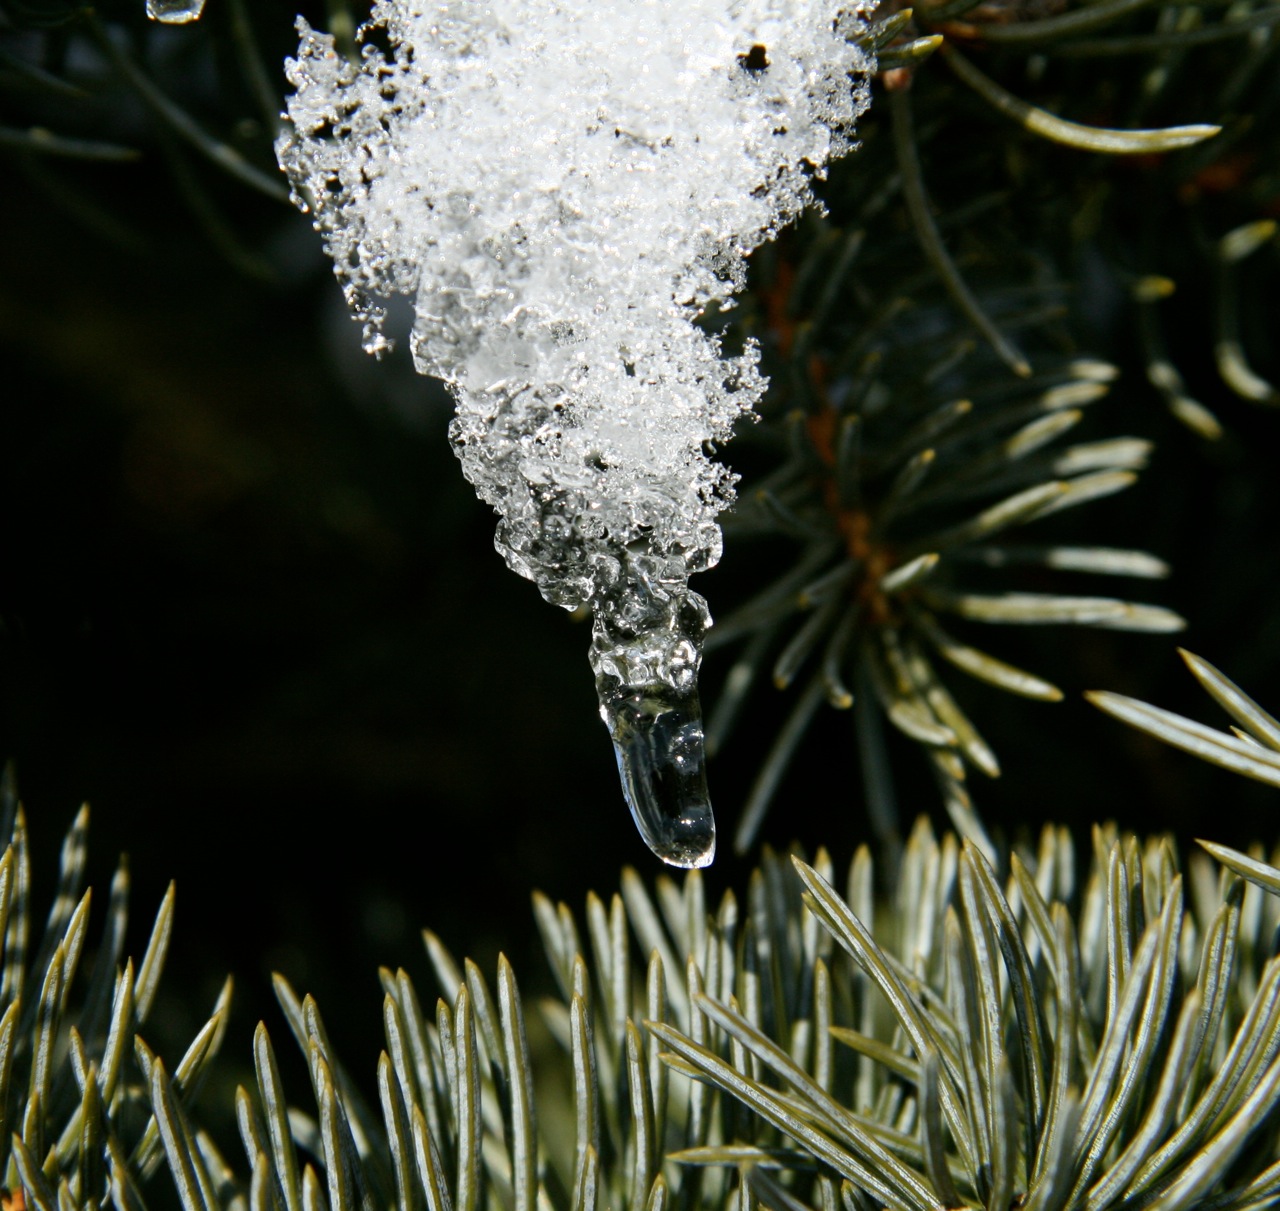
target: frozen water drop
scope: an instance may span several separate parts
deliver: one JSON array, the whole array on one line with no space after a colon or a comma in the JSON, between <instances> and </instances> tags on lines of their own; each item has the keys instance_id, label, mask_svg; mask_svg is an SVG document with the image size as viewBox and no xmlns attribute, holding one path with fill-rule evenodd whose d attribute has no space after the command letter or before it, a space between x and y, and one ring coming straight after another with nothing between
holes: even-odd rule
<instances>
[{"instance_id":1,"label":"frozen water drop","mask_svg":"<svg viewBox=\"0 0 1280 1211\"><path fill-rule=\"evenodd\" d=\"M704 741L699 700L696 688L682 694L661 683L642 687L602 684L613 679L600 678L601 715L610 729L626 802L644 840L656 856L675 867L690 868L709 866L715 855L715 824L706 784Z\"/></svg>"},{"instance_id":2,"label":"frozen water drop","mask_svg":"<svg viewBox=\"0 0 1280 1211\"><path fill-rule=\"evenodd\" d=\"M706 785L704 737L697 683L703 638L711 622L704 599L688 589L684 560L624 550L617 552L618 576L593 599L593 639L591 655L601 715L612 738L626 803L643 838L655 855L669 864L686 868L708 866L715 854L715 825Z\"/></svg>"},{"instance_id":3,"label":"frozen water drop","mask_svg":"<svg viewBox=\"0 0 1280 1211\"><path fill-rule=\"evenodd\" d=\"M146 0L146 13L149 18L167 24L183 24L200 19L206 0Z\"/></svg>"}]
</instances>

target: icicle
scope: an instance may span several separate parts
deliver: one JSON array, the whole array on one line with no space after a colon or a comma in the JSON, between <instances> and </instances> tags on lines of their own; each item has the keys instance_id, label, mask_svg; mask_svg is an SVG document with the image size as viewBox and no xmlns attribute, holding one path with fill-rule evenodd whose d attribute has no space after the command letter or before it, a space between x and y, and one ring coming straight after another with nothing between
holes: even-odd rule
<instances>
[{"instance_id":1,"label":"icicle","mask_svg":"<svg viewBox=\"0 0 1280 1211\"><path fill-rule=\"evenodd\" d=\"M592 664L631 812L654 853L677 866L705 866L714 854L714 826L706 790L696 676L709 614L687 579L720 557L719 511L731 502L734 476L708 456L765 390L754 345L732 358L695 322L709 303L726 302L745 280L745 256L811 202L810 178L844 149L868 98L861 9L842 0L627 0L509 0L501 6L458 0L378 0L358 65L300 20L301 46L287 73L296 90L276 154L322 235L371 353L391 347L381 331L388 297L404 293L416 302L412 349L418 371L445 379L457 404L450 435L466 476L500 516L495 544L509 564L557 605L594 610Z\"/></svg>"},{"instance_id":2,"label":"icicle","mask_svg":"<svg viewBox=\"0 0 1280 1211\"><path fill-rule=\"evenodd\" d=\"M685 868L708 866L715 854L715 825L705 777L705 748L697 681L703 637L712 620L703 597L685 588L683 560L662 560L626 554L620 579L595 599L591 658L603 720L612 738L626 802L640 833L653 852L665 862Z\"/></svg>"},{"instance_id":3,"label":"icicle","mask_svg":"<svg viewBox=\"0 0 1280 1211\"><path fill-rule=\"evenodd\" d=\"M146 0L146 13L150 19L169 24L181 24L199 20L206 0Z\"/></svg>"}]
</instances>

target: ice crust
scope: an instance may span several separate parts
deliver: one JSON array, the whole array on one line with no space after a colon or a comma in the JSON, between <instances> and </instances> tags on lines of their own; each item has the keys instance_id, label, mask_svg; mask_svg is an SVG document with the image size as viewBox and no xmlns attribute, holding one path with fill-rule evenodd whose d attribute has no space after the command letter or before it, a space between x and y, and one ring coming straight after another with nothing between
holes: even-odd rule
<instances>
[{"instance_id":1,"label":"ice crust","mask_svg":"<svg viewBox=\"0 0 1280 1211\"><path fill-rule=\"evenodd\" d=\"M415 303L412 352L418 371L445 379L457 403L450 436L468 479L500 516L495 543L509 564L558 606L594 608L593 664L602 690L661 684L680 696L691 694L709 614L687 577L716 563L722 546L716 516L732 499L733 475L708 455L765 390L754 347L732 358L694 320L714 300L724 306L743 282L745 255L811 203L810 179L848 147L854 121L867 103L866 58L850 39L865 27L862 8L829 0L506 0L502 3L380 0L362 32L362 61L353 65L335 52L333 39L299 21L300 49L286 67L295 90L277 152L299 205L313 214L371 353L390 347L382 329L385 300L402 293Z\"/></svg>"}]
</instances>

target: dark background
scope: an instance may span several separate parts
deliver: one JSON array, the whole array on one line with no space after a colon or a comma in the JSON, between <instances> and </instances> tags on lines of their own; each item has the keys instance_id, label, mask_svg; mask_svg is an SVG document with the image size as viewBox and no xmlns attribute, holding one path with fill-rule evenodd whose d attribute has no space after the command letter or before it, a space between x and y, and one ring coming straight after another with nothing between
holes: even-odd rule
<instances>
[{"instance_id":1,"label":"dark background","mask_svg":"<svg viewBox=\"0 0 1280 1211\"><path fill-rule=\"evenodd\" d=\"M32 833L38 904L48 903L59 840L82 799L92 803L92 880L104 890L117 854L127 850L135 880L136 956L167 880L178 881L177 929L163 1030L190 1037L228 970L239 980L230 1051L247 1059L251 1023L273 1013L267 974L276 969L316 996L354 1071L371 1074L380 1042L376 965L406 965L429 987L417 929L426 924L488 968L501 947L538 983L528 894L534 886L579 908L587 888L612 891L622 863L658 873L626 815L586 663L587 626L544 603L492 550L493 517L463 480L445 438L450 406L440 387L415 375L402 348L381 364L366 357L306 218L222 175L171 137L76 36L67 35L66 61L99 81L83 98L51 97L4 74L0 123L121 142L143 151L134 163L89 163L0 149L0 752L13 757ZM1280 416L1233 399L1213 377L1203 298L1169 303L1178 357L1195 393L1219 413L1229 433L1211 446L1170 420L1135 363L1127 318L1101 332L1099 351L1125 367L1101 431L1154 437L1158 452L1137 489L1079 512L1083 540L1146 547L1174 563L1169 582L1134 584L1133 596L1170 605L1192 621L1182 641L1280 710L1280 645L1277 441ZM1056 707L1022 702L975 685L962 696L1005 763L1001 781L973 784L983 816L1003 830L1113 818L1125 827L1244 842L1278 837L1276 795L1132 733L1079 700L1083 688L1117 689L1208 721L1222 722L1164 637L1056 629L994 636L990 649L1061 684L1069 699ZM271 167L269 140L229 45L226 5L211 0L200 26L149 29L128 4L104 7L168 92L260 166ZM763 831L770 844L828 845L839 864L867 834L848 718L825 711L805 745ZM728 832L783 710L767 692L710 774L724 833ZM722 566L695 583L717 613L761 583L761 555L729 545ZM936 794L909 744L894 744L904 814L942 817ZM56 5L4 6L9 53L21 54L65 15ZM293 48L292 4L262 1L252 12L267 64ZM747 865L725 852L710 875L712 889L744 885ZM712 699L729 657L707 662L704 697Z\"/></svg>"}]
</instances>

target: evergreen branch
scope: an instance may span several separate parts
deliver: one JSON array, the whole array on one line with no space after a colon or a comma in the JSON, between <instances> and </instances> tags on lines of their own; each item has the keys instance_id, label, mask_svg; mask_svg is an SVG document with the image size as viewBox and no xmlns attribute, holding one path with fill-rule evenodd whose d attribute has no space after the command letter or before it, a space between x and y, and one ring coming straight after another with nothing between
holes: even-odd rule
<instances>
[{"instance_id":1,"label":"evergreen branch","mask_svg":"<svg viewBox=\"0 0 1280 1211\"><path fill-rule=\"evenodd\" d=\"M1280 404L1280 390L1257 374L1250 365L1240 340L1235 266L1274 238L1278 225L1274 220L1267 219L1248 223L1227 233L1218 243L1217 301L1215 358L1221 378L1237 395L1252 402L1270 405Z\"/></svg>"},{"instance_id":2,"label":"evergreen branch","mask_svg":"<svg viewBox=\"0 0 1280 1211\"><path fill-rule=\"evenodd\" d=\"M995 45L1020 46L1039 49L1041 45L1062 38L1096 31L1152 5L1158 0L1099 0L1095 3L1052 16L1000 25L992 24L983 26L981 32L983 39Z\"/></svg>"},{"instance_id":3,"label":"evergreen branch","mask_svg":"<svg viewBox=\"0 0 1280 1211\"><path fill-rule=\"evenodd\" d=\"M988 341L1008 367L1018 376L1025 378L1031 375L1031 366L1010 339L1002 333L990 319L967 284L946 249L931 213L915 143L909 91L896 89L889 94L895 144L904 195L922 248L956 304Z\"/></svg>"},{"instance_id":4,"label":"evergreen branch","mask_svg":"<svg viewBox=\"0 0 1280 1211\"><path fill-rule=\"evenodd\" d=\"M197 1211L219 1207L226 1174L207 1138L187 1118L203 1074L221 1046L229 1004L230 983L170 1077L163 1063L137 1034L154 1005L171 929L173 888L163 900L136 978L132 958L119 967L127 921L128 873L123 861L116 873L92 970L85 979L78 974L90 933L90 892L84 888L89 814L82 807L63 842L58 883L40 946L33 955L27 952L32 895L25 812L16 805L9 819L10 841L0 861L0 971L0 1162L8 1188L20 1185L31 1205L52 1211L113 1205L119 1211L143 1211L142 1191L160 1161L168 1156L185 1206Z\"/></svg>"},{"instance_id":5,"label":"evergreen branch","mask_svg":"<svg viewBox=\"0 0 1280 1211\"><path fill-rule=\"evenodd\" d=\"M98 17L87 11L84 18L88 32L96 45L160 121L207 159L240 181L273 200L288 202L288 191L275 176L266 174L248 161L229 145L205 132L195 120L165 94L116 44Z\"/></svg>"},{"instance_id":6,"label":"evergreen branch","mask_svg":"<svg viewBox=\"0 0 1280 1211\"><path fill-rule=\"evenodd\" d=\"M1089 126L1064 119L1022 100L1006 90L975 66L952 45L941 48L942 56L958 77L999 111L1031 133L1080 150L1122 155L1163 153L1191 146L1220 133L1222 127L1202 124L1151 130L1119 130Z\"/></svg>"},{"instance_id":7,"label":"evergreen branch","mask_svg":"<svg viewBox=\"0 0 1280 1211\"><path fill-rule=\"evenodd\" d=\"M1273 894L1280 894L1280 871L1274 866L1225 846L1208 841L1200 840L1198 844L1225 866L1250 882Z\"/></svg>"},{"instance_id":8,"label":"evergreen branch","mask_svg":"<svg viewBox=\"0 0 1280 1211\"><path fill-rule=\"evenodd\" d=\"M58 135L42 127L32 127L24 130L0 125L0 146L37 154L91 161L112 162L130 162L140 158L141 153L135 149L106 141L78 139Z\"/></svg>"},{"instance_id":9,"label":"evergreen branch","mask_svg":"<svg viewBox=\"0 0 1280 1211\"><path fill-rule=\"evenodd\" d=\"M1085 695L1089 701L1109 714L1174 746L1233 771L1272 785L1280 786L1280 754L1272 753L1250 740L1244 740L1222 733L1169 711L1151 706L1126 696L1104 691L1091 691Z\"/></svg>"},{"instance_id":10,"label":"evergreen branch","mask_svg":"<svg viewBox=\"0 0 1280 1211\"><path fill-rule=\"evenodd\" d=\"M1264 941L1280 919L1280 897L1241 911L1241 885L1231 879L1188 902L1169 844L1096 829L1093 866L1077 886L1069 834L1053 828L994 867L974 845L935 835L921 819L904 848L892 897L874 903L870 854L858 851L842 898L825 853L812 865L769 855L752 881L742 924L732 892L710 913L700 875L659 879L653 893L630 871L609 910L591 896L587 932L599 934L594 973L576 947L581 934L568 907L534 898L552 969L565 984L542 1016L561 1045L557 1078L530 1058L514 972L499 958L496 1018L485 1025L487 984L474 963L457 964L436 942L437 966L462 974L451 1002L439 1001L434 1025L422 1018L408 976L383 972L387 1045L376 1066L381 1120L370 1120L333 1057L313 1002L276 987L308 1060L317 1115L286 1107L265 1026L254 1039L261 1111L243 1089L235 1101L250 1177L237 1177L198 1127L163 1064L140 1049L160 1139L188 1211L237 1206L355 1211L394 1204L404 1211L554 1207L820 1208L837 1184L848 1208L1033 1207L1043 1211L1109 1211L1133 1205L1235 1207L1259 1200L1274 1186L1280 1089L1280 960L1266 961ZM35 1202L56 1200L22 1137L14 1151ZM1280 871L1215 845L1214 856L1276 890ZM572 1090L573 1114L534 1118L547 1085ZM647 950L645 980L615 982ZM299 1166L294 1148L305 1147L318 1163ZM379 1175L380 1157L391 1158L392 1185Z\"/></svg>"},{"instance_id":11,"label":"evergreen branch","mask_svg":"<svg viewBox=\"0 0 1280 1211\"><path fill-rule=\"evenodd\" d=\"M1235 38L1259 29L1268 29L1280 21L1280 6L1272 6L1232 17L1221 23L1195 29L1082 40L1052 47L1049 53L1062 58L1108 57L1147 54L1154 51L1173 51Z\"/></svg>"},{"instance_id":12,"label":"evergreen branch","mask_svg":"<svg viewBox=\"0 0 1280 1211\"><path fill-rule=\"evenodd\" d=\"M1146 372L1149 383L1161 394L1171 414L1205 440L1216 441L1222 436L1223 428L1216 416L1198 400L1191 397L1181 374L1169 356L1155 312L1155 302L1173 291L1173 284L1166 279L1157 279L1160 283L1160 292L1134 291L1138 307L1139 336L1146 363Z\"/></svg>"}]
</instances>

